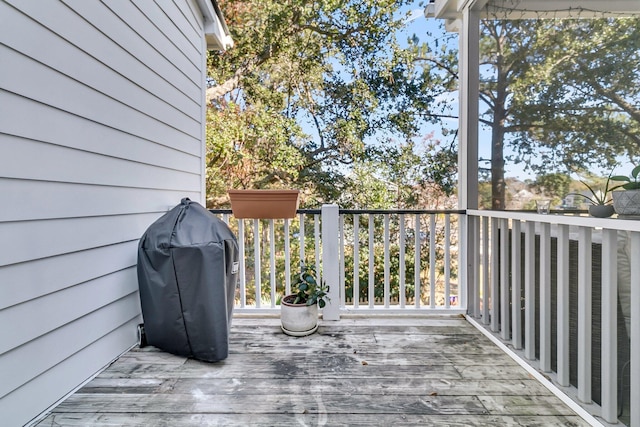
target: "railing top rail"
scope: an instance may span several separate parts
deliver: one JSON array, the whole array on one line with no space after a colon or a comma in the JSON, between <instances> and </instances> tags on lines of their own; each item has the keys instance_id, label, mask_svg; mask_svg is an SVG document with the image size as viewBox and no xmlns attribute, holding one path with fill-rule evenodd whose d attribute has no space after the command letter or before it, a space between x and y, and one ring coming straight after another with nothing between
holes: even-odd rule
<instances>
[{"instance_id":1,"label":"railing top rail","mask_svg":"<svg viewBox=\"0 0 640 427\"><path fill-rule=\"evenodd\" d=\"M339 209L339 214L466 214L465 210L430 209L429 209ZM298 209L296 214L321 214L321 209ZM228 208L224 209L209 209L210 212L216 214L232 214L232 210Z\"/></svg>"},{"instance_id":2,"label":"railing top rail","mask_svg":"<svg viewBox=\"0 0 640 427\"><path fill-rule=\"evenodd\" d=\"M339 212L341 214L464 214L467 212L464 210L457 210L435 209L367 209L340 209Z\"/></svg>"},{"instance_id":3,"label":"railing top rail","mask_svg":"<svg viewBox=\"0 0 640 427\"><path fill-rule=\"evenodd\" d=\"M524 221L533 221L543 223L601 228L624 231L631 231L640 232L640 221L636 219L610 218L600 218L584 216L576 216L556 214L552 213L544 215L533 212L504 211L490 210L467 210L467 214L471 216L488 217L507 219L514 219Z\"/></svg>"}]
</instances>

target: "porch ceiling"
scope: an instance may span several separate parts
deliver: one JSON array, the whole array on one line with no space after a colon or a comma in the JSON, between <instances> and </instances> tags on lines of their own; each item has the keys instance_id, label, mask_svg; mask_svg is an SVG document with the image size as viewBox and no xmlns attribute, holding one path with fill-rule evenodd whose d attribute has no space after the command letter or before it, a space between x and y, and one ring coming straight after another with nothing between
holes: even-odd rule
<instances>
[{"instance_id":1,"label":"porch ceiling","mask_svg":"<svg viewBox=\"0 0 640 427\"><path fill-rule=\"evenodd\" d=\"M514 19L540 18L545 16L557 18L576 16L578 10L581 17L587 17L591 11L596 16L600 16L604 13L610 13L617 16L624 15L640 15L640 2L636 0L558 0L554 1L544 0L435 0L435 5L433 9L433 17L452 20L461 18L463 9L467 7L485 12L485 16L498 14L502 17Z\"/></svg>"}]
</instances>

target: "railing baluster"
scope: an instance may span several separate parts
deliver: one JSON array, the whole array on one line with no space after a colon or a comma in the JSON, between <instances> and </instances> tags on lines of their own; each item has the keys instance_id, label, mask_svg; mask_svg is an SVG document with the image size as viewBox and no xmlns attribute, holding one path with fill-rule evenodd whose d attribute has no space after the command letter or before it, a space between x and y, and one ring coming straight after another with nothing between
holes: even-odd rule
<instances>
[{"instance_id":1,"label":"railing baluster","mask_svg":"<svg viewBox=\"0 0 640 427\"><path fill-rule=\"evenodd\" d=\"M261 257L260 244L259 223L259 219L254 219L254 267L255 275L254 279L255 285L255 302L256 308L261 308Z\"/></svg>"},{"instance_id":2,"label":"railing baluster","mask_svg":"<svg viewBox=\"0 0 640 427\"><path fill-rule=\"evenodd\" d=\"M421 301L420 259L421 261L420 250L420 214L415 214L414 237L414 243L415 247L414 260L414 299L415 307L419 309Z\"/></svg>"},{"instance_id":3,"label":"railing baluster","mask_svg":"<svg viewBox=\"0 0 640 427\"><path fill-rule=\"evenodd\" d=\"M290 243L290 220L285 218L284 223L284 229L285 259L285 295L289 295L291 292L291 269L290 262L291 264Z\"/></svg>"},{"instance_id":4,"label":"railing baluster","mask_svg":"<svg viewBox=\"0 0 640 427\"><path fill-rule=\"evenodd\" d=\"M540 233L540 369L546 372L551 371L551 281L550 268L551 250L550 227L550 223L542 223Z\"/></svg>"},{"instance_id":5,"label":"railing baluster","mask_svg":"<svg viewBox=\"0 0 640 427\"><path fill-rule=\"evenodd\" d=\"M356 310L359 306L360 286L359 278L360 258L359 244L360 246L359 233L359 218L360 218L358 214L354 214L353 217L354 242L353 255L353 298L353 305Z\"/></svg>"},{"instance_id":6,"label":"railing baluster","mask_svg":"<svg viewBox=\"0 0 640 427\"><path fill-rule=\"evenodd\" d=\"M372 214L369 214L368 222L369 228L369 257L368 266L369 270L368 289L368 296L369 308L374 308L375 301L374 266L374 218Z\"/></svg>"},{"instance_id":7,"label":"railing baluster","mask_svg":"<svg viewBox=\"0 0 640 427\"><path fill-rule=\"evenodd\" d=\"M630 376L631 387L630 396L631 407L630 426L640 426L640 405L636 404L640 401L640 285L640 265L636 257L636 262L630 262L630 275L631 293L630 297L631 313L631 326L630 339L631 343ZM629 254L635 255L640 254L640 232L631 232L629 236L630 240L630 249Z\"/></svg>"},{"instance_id":8,"label":"railing baluster","mask_svg":"<svg viewBox=\"0 0 640 427\"><path fill-rule=\"evenodd\" d=\"M322 283L323 279L323 272L321 266L321 252L320 247L321 243L320 234L320 214L314 214L314 237L315 259L316 273L319 283Z\"/></svg>"},{"instance_id":9,"label":"railing baluster","mask_svg":"<svg viewBox=\"0 0 640 427\"><path fill-rule=\"evenodd\" d=\"M339 249L340 265L339 278L340 294L341 302L340 307L344 307L346 305L345 278L345 253L344 248L345 244L344 231L344 215L339 215L339 235L340 240Z\"/></svg>"},{"instance_id":10,"label":"railing baluster","mask_svg":"<svg viewBox=\"0 0 640 427\"><path fill-rule=\"evenodd\" d=\"M489 224L488 217L484 216L482 218L481 234L482 250L482 321L485 325L489 324L489 295L490 290L489 279L489 240L488 236L489 230Z\"/></svg>"},{"instance_id":11,"label":"railing baluster","mask_svg":"<svg viewBox=\"0 0 640 427\"><path fill-rule=\"evenodd\" d=\"M511 305L512 311L512 344L514 349L522 349L522 324L521 301L522 290L521 273L521 222L518 220L512 220L512 270L511 268L512 297Z\"/></svg>"},{"instance_id":12,"label":"railing baluster","mask_svg":"<svg viewBox=\"0 0 640 427\"><path fill-rule=\"evenodd\" d=\"M617 301L618 295L617 272L617 231L604 229L602 233L602 259L601 292L602 296L601 307L601 396L602 417L608 422L617 423L618 404L617 395L618 391L617 374Z\"/></svg>"},{"instance_id":13,"label":"railing baluster","mask_svg":"<svg viewBox=\"0 0 640 427\"><path fill-rule=\"evenodd\" d=\"M450 223L451 219L450 214L446 213L445 216L445 220L444 251L444 263L445 285L445 308L450 308L451 290L451 255L450 251L451 243L451 238Z\"/></svg>"},{"instance_id":14,"label":"railing baluster","mask_svg":"<svg viewBox=\"0 0 640 427\"><path fill-rule=\"evenodd\" d=\"M238 240L239 262L239 267L240 307L245 309L246 303L246 285L245 262L246 255L245 250L245 242L244 223L244 219L238 219Z\"/></svg>"},{"instance_id":15,"label":"railing baluster","mask_svg":"<svg viewBox=\"0 0 640 427\"><path fill-rule=\"evenodd\" d=\"M566 387L570 385L570 352L569 348L570 338L570 317L569 275L569 225L558 225L557 248L557 326L557 379L559 384Z\"/></svg>"},{"instance_id":16,"label":"railing baluster","mask_svg":"<svg viewBox=\"0 0 640 427\"><path fill-rule=\"evenodd\" d=\"M430 214L429 239L429 257L430 285L430 307L435 308L436 299L435 295L436 285L436 266L435 262L436 254L435 242L436 230L435 214Z\"/></svg>"},{"instance_id":17,"label":"railing baluster","mask_svg":"<svg viewBox=\"0 0 640 427\"><path fill-rule=\"evenodd\" d=\"M384 307L389 309L390 303L390 256L389 252L390 240L390 223L389 225L390 218L389 214L384 214L383 218L384 220L384 288L383 292L384 302Z\"/></svg>"},{"instance_id":18,"label":"railing baluster","mask_svg":"<svg viewBox=\"0 0 640 427\"><path fill-rule=\"evenodd\" d=\"M536 256L535 251L535 221L527 221L525 225L525 245L524 249L525 271L524 294L525 292L525 338L524 336L525 357L530 360L535 360L535 338L536 334L535 319L535 260Z\"/></svg>"},{"instance_id":19,"label":"railing baluster","mask_svg":"<svg viewBox=\"0 0 640 427\"><path fill-rule=\"evenodd\" d=\"M491 218L491 263L491 272L490 276L491 284L491 330L494 332L499 332L500 328L499 315L500 286L499 275L499 255L500 247L499 226L499 222L498 218Z\"/></svg>"},{"instance_id":20,"label":"railing baluster","mask_svg":"<svg viewBox=\"0 0 640 427\"><path fill-rule=\"evenodd\" d=\"M468 298L469 294L472 290L473 284L469 277L468 266L469 247L468 238L468 227L469 217L464 215L458 215L459 250L457 255L458 275L458 293L459 299L458 303L460 307L466 310L467 314L472 314L473 305L468 303Z\"/></svg>"},{"instance_id":21,"label":"railing baluster","mask_svg":"<svg viewBox=\"0 0 640 427\"><path fill-rule=\"evenodd\" d=\"M591 325L592 317L592 283L591 262L592 256L591 239L592 241L591 229L586 227L579 227L578 256L578 346L577 350L578 356L578 399L585 403L591 403L591 363L592 329Z\"/></svg>"},{"instance_id":22,"label":"railing baluster","mask_svg":"<svg viewBox=\"0 0 640 427\"><path fill-rule=\"evenodd\" d=\"M400 308L404 309L406 304L406 284L405 280L406 268L405 258L406 246L406 239L405 218L404 214L399 214L399 302Z\"/></svg>"},{"instance_id":23,"label":"railing baluster","mask_svg":"<svg viewBox=\"0 0 640 427\"><path fill-rule=\"evenodd\" d=\"M269 220L269 224L270 256L270 284L271 308L275 308L276 296L276 273L275 250L275 243L274 220L272 219Z\"/></svg>"},{"instance_id":24,"label":"railing baluster","mask_svg":"<svg viewBox=\"0 0 640 427\"><path fill-rule=\"evenodd\" d=\"M508 219L501 219L500 223L500 300L501 322L501 338L506 341L510 339L509 299L509 236L510 232L508 224Z\"/></svg>"}]
</instances>

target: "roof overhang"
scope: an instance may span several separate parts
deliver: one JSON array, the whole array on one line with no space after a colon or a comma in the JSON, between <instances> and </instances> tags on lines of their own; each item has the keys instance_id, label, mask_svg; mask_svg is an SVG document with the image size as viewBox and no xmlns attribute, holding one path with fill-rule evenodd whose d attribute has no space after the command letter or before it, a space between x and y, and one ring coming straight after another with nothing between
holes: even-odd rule
<instances>
[{"instance_id":1,"label":"roof overhang","mask_svg":"<svg viewBox=\"0 0 640 427\"><path fill-rule=\"evenodd\" d=\"M613 16L625 16L640 15L640 0L634 0L541 0L436 0L425 7L425 14L429 17L451 20L461 19L464 8L480 11L482 18L516 19L549 18L585 17L601 16L609 14Z\"/></svg>"},{"instance_id":2,"label":"roof overhang","mask_svg":"<svg viewBox=\"0 0 640 427\"><path fill-rule=\"evenodd\" d=\"M197 3L203 15L204 21L204 31L208 50L219 50L223 51L234 46L232 45L234 44L222 13L216 0L197 0Z\"/></svg>"}]
</instances>

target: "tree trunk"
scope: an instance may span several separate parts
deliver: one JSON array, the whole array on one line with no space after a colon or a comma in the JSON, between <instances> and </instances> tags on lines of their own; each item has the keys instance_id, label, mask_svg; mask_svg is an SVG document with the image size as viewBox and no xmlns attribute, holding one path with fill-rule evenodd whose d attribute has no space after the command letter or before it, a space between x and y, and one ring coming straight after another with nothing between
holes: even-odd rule
<instances>
[{"instance_id":1,"label":"tree trunk","mask_svg":"<svg viewBox=\"0 0 640 427\"><path fill-rule=\"evenodd\" d=\"M505 171L504 148L505 125L507 113L505 106L507 94L506 83L502 81L500 73L498 75L498 85L493 113L491 151L492 151L491 162L492 192L492 209L497 210L504 210L506 207L506 194Z\"/></svg>"}]
</instances>

